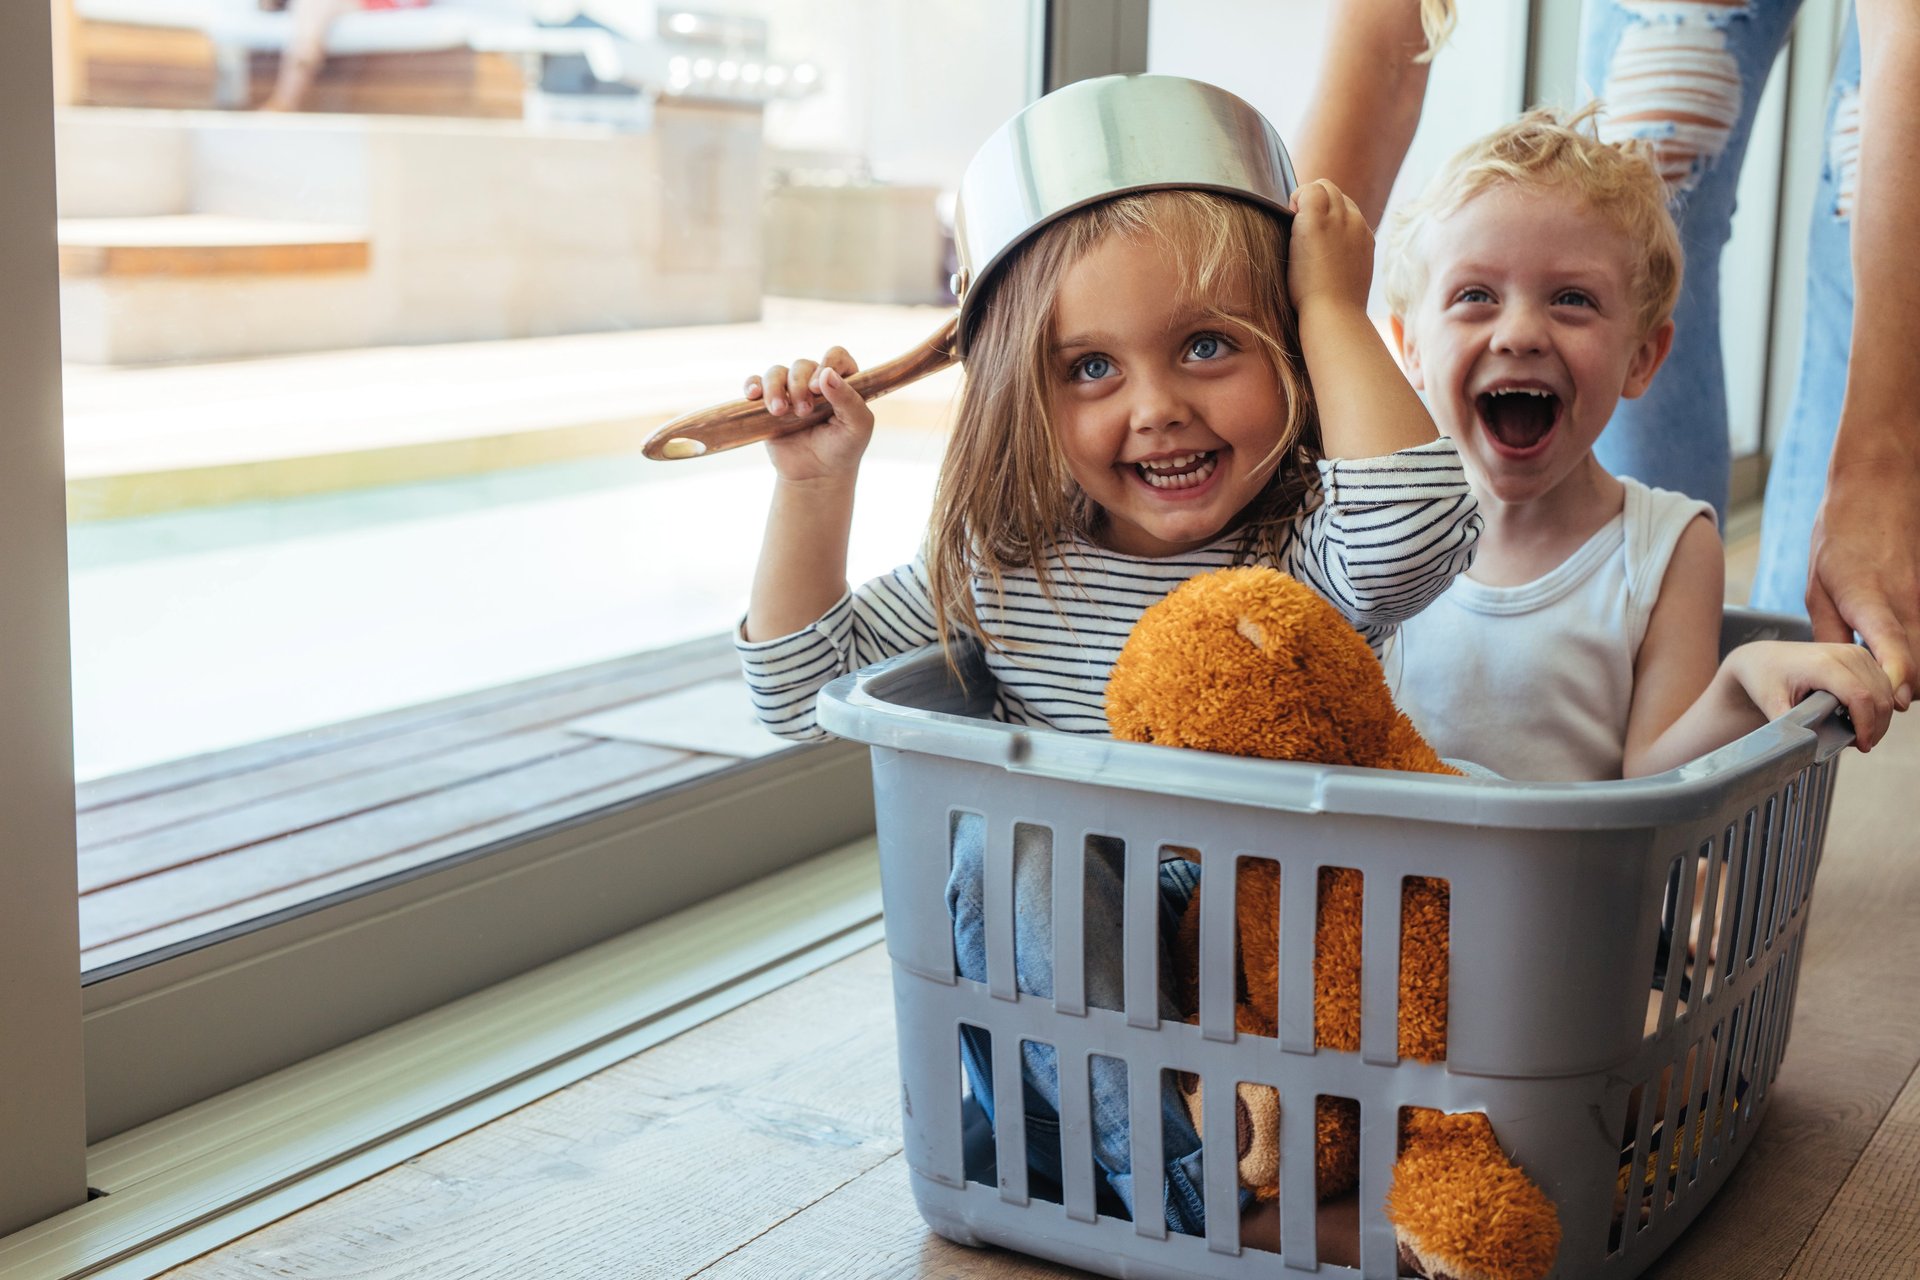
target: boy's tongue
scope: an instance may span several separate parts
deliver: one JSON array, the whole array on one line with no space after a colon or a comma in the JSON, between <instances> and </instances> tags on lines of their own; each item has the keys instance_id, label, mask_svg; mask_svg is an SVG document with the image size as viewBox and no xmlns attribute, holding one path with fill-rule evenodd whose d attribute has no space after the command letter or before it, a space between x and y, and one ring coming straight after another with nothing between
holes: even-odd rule
<instances>
[{"instance_id":1,"label":"boy's tongue","mask_svg":"<svg viewBox=\"0 0 1920 1280\"><path fill-rule=\"evenodd\" d=\"M1552 428L1557 415L1558 397L1517 392L1491 392L1477 396L1477 406L1483 422L1500 443L1511 449L1524 450L1537 445Z\"/></svg>"}]
</instances>

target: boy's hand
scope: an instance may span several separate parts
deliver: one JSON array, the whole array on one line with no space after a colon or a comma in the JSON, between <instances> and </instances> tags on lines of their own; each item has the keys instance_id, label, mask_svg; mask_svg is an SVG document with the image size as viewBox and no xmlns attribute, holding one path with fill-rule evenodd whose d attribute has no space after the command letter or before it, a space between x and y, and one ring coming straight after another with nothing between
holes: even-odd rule
<instances>
[{"instance_id":1,"label":"boy's hand","mask_svg":"<svg viewBox=\"0 0 1920 1280\"><path fill-rule=\"evenodd\" d=\"M845 380L859 370L856 362L842 346L830 348L818 362L800 359L791 366L773 365L763 374L750 376L745 385L746 399L763 399L770 414L780 418L808 415L822 399L833 409L832 416L812 428L767 440L768 452L779 475L790 483L853 476L871 437L875 417L865 401Z\"/></svg>"},{"instance_id":2,"label":"boy's hand","mask_svg":"<svg viewBox=\"0 0 1920 1280\"><path fill-rule=\"evenodd\" d=\"M1289 292L1298 312L1331 300L1365 310L1373 265L1373 236L1357 205L1332 183L1322 178L1296 190L1293 202L1295 211L1290 238Z\"/></svg>"},{"instance_id":3,"label":"boy's hand","mask_svg":"<svg viewBox=\"0 0 1920 1280\"><path fill-rule=\"evenodd\" d=\"M1745 644L1728 655L1722 670L1737 682L1748 698L1769 720L1779 717L1814 690L1829 692L1844 705L1852 722L1858 748L1865 754L1885 736L1894 710L1893 688L1886 674L1865 647L1849 644L1771 641Z\"/></svg>"}]
</instances>

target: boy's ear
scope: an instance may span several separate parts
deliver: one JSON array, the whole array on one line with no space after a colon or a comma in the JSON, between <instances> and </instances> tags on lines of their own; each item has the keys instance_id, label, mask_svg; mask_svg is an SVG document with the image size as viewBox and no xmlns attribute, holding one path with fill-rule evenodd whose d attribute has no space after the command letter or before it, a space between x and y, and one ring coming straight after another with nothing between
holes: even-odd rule
<instances>
[{"instance_id":1,"label":"boy's ear","mask_svg":"<svg viewBox=\"0 0 1920 1280\"><path fill-rule=\"evenodd\" d=\"M1675 328L1670 318L1648 333L1634 352L1630 360L1621 396L1627 399L1637 398L1645 392L1670 351Z\"/></svg>"},{"instance_id":2,"label":"boy's ear","mask_svg":"<svg viewBox=\"0 0 1920 1280\"><path fill-rule=\"evenodd\" d=\"M1417 347L1403 318L1398 315L1389 315L1389 323L1396 348L1406 375L1414 390L1424 391L1424 380Z\"/></svg>"}]
</instances>

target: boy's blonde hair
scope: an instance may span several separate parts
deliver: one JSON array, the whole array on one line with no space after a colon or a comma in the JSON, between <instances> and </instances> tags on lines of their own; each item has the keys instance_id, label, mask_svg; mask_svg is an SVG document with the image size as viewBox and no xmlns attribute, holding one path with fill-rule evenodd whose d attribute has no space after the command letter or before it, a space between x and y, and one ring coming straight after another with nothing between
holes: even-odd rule
<instances>
[{"instance_id":1,"label":"boy's blonde hair","mask_svg":"<svg viewBox=\"0 0 1920 1280\"><path fill-rule=\"evenodd\" d=\"M1549 107L1536 108L1455 153L1418 198L1394 213L1387 227L1384 291L1392 315L1410 317L1427 285L1427 262L1418 240L1431 224L1452 214L1478 194L1503 183L1532 190L1570 192L1626 237L1637 250L1629 278L1642 336L1670 318L1679 293L1683 262L1678 233L1667 204L1668 192L1649 144L1637 139L1614 143L1600 141L1594 126L1601 105L1592 103L1571 115Z\"/></svg>"},{"instance_id":2,"label":"boy's blonde hair","mask_svg":"<svg viewBox=\"0 0 1920 1280\"><path fill-rule=\"evenodd\" d=\"M1188 292L1168 307L1196 301L1213 318L1252 332L1273 371L1288 413L1278 445L1262 464L1273 469L1269 482L1241 520L1241 558L1279 553L1289 533L1289 519L1309 497L1320 452L1319 431L1286 282L1289 227L1277 216L1240 199L1200 190L1172 189L1127 195L1079 210L1042 230L996 273L970 341L961 396L938 480L925 552L933 603L943 634L959 627L995 644L980 625L970 584L977 575L998 584L1003 569L1031 568L1050 599L1053 591L1045 561L1068 539L1099 536L1105 515L1071 477L1054 431L1053 398L1063 379L1054 351L1054 309L1062 281L1069 270L1110 235L1149 241L1171 258ZM1218 302L1242 283L1251 308L1245 314L1224 311Z\"/></svg>"}]
</instances>

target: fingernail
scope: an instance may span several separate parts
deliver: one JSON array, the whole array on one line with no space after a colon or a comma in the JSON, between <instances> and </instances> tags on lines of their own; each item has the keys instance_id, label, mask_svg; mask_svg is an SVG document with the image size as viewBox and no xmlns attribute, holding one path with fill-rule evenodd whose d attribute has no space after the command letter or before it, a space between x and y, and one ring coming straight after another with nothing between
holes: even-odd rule
<instances>
[{"instance_id":1,"label":"fingernail","mask_svg":"<svg viewBox=\"0 0 1920 1280\"><path fill-rule=\"evenodd\" d=\"M840 377L837 372L831 369L827 369L819 376L823 387L829 384L836 384L840 382Z\"/></svg>"},{"instance_id":2,"label":"fingernail","mask_svg":"<svg viewBox=\"0 0 1920 1280\"><path fill-rule=\"evenodd\" d=\"M1912 700L1912 691L1909 685L1904 684L1896 691L1895 698L1897 706L1903 711L1908 709Z\"/></svg>"},{"instance_id":3,"label":"fingernail","mask_svg":"<svg viewBox=\"0 0 1920 1280\"><path fill-rule=\"evenodd\" d=\"M784 415L786 412L786 403L782 398L776 397L768 400L768 407L775 415Z\"/></svg>"}]
</instances>

